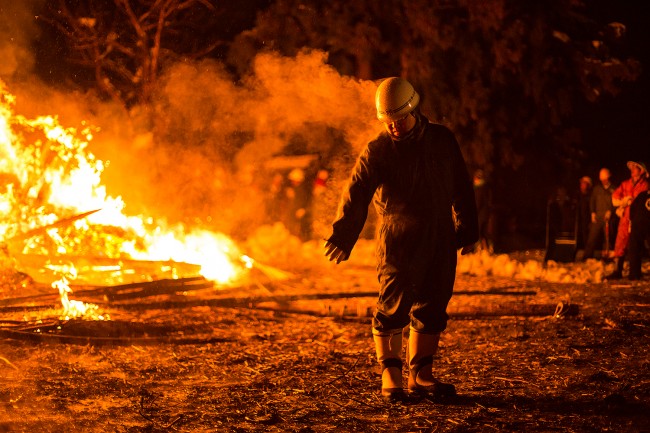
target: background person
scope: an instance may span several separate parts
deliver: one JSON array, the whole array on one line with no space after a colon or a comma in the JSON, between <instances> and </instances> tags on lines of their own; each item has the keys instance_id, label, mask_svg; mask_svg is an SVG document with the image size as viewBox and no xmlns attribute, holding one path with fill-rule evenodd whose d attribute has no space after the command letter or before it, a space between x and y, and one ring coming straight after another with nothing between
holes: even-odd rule
<instances>
[{"instance_id":1,"label":"background person","mask_svg":"<svg viewBox=\"0 0 650 433\"><path fill-rule=\"evenodd\" d=\"M592 191L589 202L590 218L591 222L583 256L585 260L594 257L594 253L596 249L602 249L604 242L606 252L611 248L615 239L614 233L611 230L611 222L613 210L612 195L614 188L611 182L611 174L610 170L606 168L602 168L599 172L599 179L600 183L595 186Z\"/></svg>"},{"instance_id":2,"label":"background person","mask_svg":"<svg viewBox=\"0 0 650 433\"><path fill-rule=\"evenodd\" d=\"M582 176L579 181L579 187L577 199L577 227L576 248L579 250L584 250L588 236L591 223L590 202L593 182L590 176Z\"/></svg>"},{"instance_id":3,"label":"background person","mask_svg":"<svg viewBox=\"0 0 650 433\"><path fill-rule=\"evenodd\" d=\"M630 222L631 226L629 244L629 259L630 267L628 280L640 280L642 277L642 260L646 241L650 242L650 190L646 190L638 195L634 200L630 206Z\"/></svg>"},{"instance_id":4,"label":"background person","mask_svg":"<svg viewBox=\"0 0 650 433\"><path fill-rule=\"evenodd\" d=\"M546 250L544 260L545 262L549 260L564 262L572 262L575 258L575 242L577 226L577 213L575 200L571 199L565 187L560 185L556 190L554 195L549 201L547 207L547 219Z\"/></svg>"},{"instance_id":5,"label":"background person","mask_svg":"<svg viewBox=\"0 0 650 433\"><path fill-rule=\"evenodd\" d=\"M643 192L648 190L648 173L645 164L635 161L628 161L627 166L630 171L630 178L622 182L620 186L613 192L612 197L613 206L617 207L616 212L619 217L618 229L616 239L614 255L616 262L616 268L614 272L605 277L608 279L618 279L622 278L625 256L627 250L630 231L630 206L636 196Z\"/></svg>"},{"instance_id":6,"label":"background person","mask_svg":"<svg viewBox=\"0 0 650 433\"><path fill-rule=\"evenodd\" d=\"M307 179L305 170L298 168L294 168L287 175L289 181L284 190L286 203L285 218L285 223L287 228L293 235L298 237L303 241L307 241L311 239L312 235L312 207L313 181Z\"/></svg>"},{"instance_id":7,"label":"background person","mask_svg":"<svg viewBox=\"0 0 650 433\"><path fill-rule=\"evenodd\" d=\"M476 201L476 205L478 214L479 234L479 242L478 247L482 250L492 253L494 248L493 233L492 210L493 198L491 186L488 182L483 169L478 169L474 171L473 180L474 193Z\"/></svg>"}]
</instances>

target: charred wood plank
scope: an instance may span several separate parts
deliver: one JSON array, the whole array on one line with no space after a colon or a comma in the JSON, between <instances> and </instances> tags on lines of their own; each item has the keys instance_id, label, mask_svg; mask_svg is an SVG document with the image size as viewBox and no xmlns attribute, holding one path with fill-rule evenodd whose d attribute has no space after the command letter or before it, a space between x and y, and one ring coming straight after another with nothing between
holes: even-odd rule
<instances>
[{"instance_id":1,"label":"charred wood plank","mask_svg":"<svg viewBox=\"0 0 650 433\"><path fill-rule=\"evenodd\" d=\"M184 345L191 344L202 344L228 342L233 340L228 338L212 336L192 336L172 337L168 336L154 337L115 337L83 336L60 334L53 334L22 331L7 329L0 329L0 338L8 338L39 343L52 343L76 345L102 345L123 346L140 345L138 346L168 344Z\"/></svg>"},{"instance_id":2,"label":"charred wood plank","mask_svg":"<svg viewBox=\"0 0 650 433\"><path fill-rule=\"evenodd\" d=\"M83 297L88 298L97 297L101 301L111 301L136 298L142 298L185 291L199 290L214 287L214 282L207 280L202 276L185 278L156 280L148 282L143 282L73 291L72 297L78 300L84 300ZM31 303L35 301L56 303L60 298L60 295L52 288L52 293L48 293L22 297L0 300L0 306L17 305L27 303Z\"/></svg>"},{"instance_id":3,"label":"charred wood plank","mask_svg":"<svg viewBox=\"0 0 650 433\"><path fill-rule=\"evenodd\" d=\"M143 282L179 276L186 277L200 276L201 265L171 261L152 261L123 258L92 257L86 256L50 256L35 254L13 254L18 270L34 278L39 277L41 283L50 283L60 278L61 273L56 271L56 267L66 267L73 264L79 275L79 281L98 280L98 284L86 283L86 285L99 286L106 286L100 282L107 281L111 274L120 273L121 278L134 280L141 276ZM42 273L45 269L49 273Z\"/></svg>"},{"instance_id":4,"label":"charred wood plank","mask_svg":"<svg viewBox=\"0 0 650 433\"><path fill-rule=\"evenodd\" d=\"M579 306L574 304L568 305L562 307L554 304L533 304L522 306L491 306L480 308L470 308L448 312L450 319L475 319L489 317L541 317L550 316L554 317L571 316L579 315ZM275 305L271 302L267 302L256 305L252 305L248 308L270 311L274 311L292 314L304 314L317 316L353 318L364 320L372 316L373 309L365 307L356 309L354 305L316 310L307 306L301 308L294 305L288 308L281 305Z\"/></svg>"},{"instance_id":5,"label":"charred wood plank","mask_svg":"<svg viewBox=\"0 0 650 433\"><path fill-rule=\"evenodd\" d=\"M81 299L91 296L97 296L109 302L138 298L143 298L167 294L205 289L214 287L214 282L207 280L203 277L189 277L191 278L169 279L157 280L149 282L127 284L86 290L82 290L74 292L75 299Z\"/></svg>"},{"instance_id":6,"label":"charred wood plank","mask_svg":"<svg viewBox=\"0 0 650 433\"><path fill-rule=\"evenodd\" d=\"M448 312L449 316L455 318L497 317L506 316L520 316L524 317L543 316L552 316L556 317L569 316L575 316L579 314L580 308L578 304L570 304L562 302L556 304L536 304L512 305L494 305L479 307L469 307L459 308L452 311Z\"/></svg>"},{"instance_id":7,"label":"charred wood plank","mask_svg":"<svg viewBox=\"0 0 650 433\"><path fill-rule=\"evenodd\" d=\"M179 327L174 324L161 324L126 321L92 321L80 320L62 321L56 320L48 323L36 324L28 323L10 328L0 329L0 337L4 337L36 342L72 344L87 345L122 345L179 344L203 344L211 342L223 342L231 340L223 337L215 336L211 328L190 326L191 327Z\"/></svg>"},{"instance_id":8,"label":"charred wood plank","mask_svg":"<svg viewBox=\"0 0 650 433\"><path fill-rule=\"evenodd\" d=\"M327 313L307 308L303 309L297 308L292 304L299 301L310 301L337 300L353 298L363 298L376 299L376 292L347 292L343 293L331 293L287 295L256 297L236 297L201 299L178 299L166 301L132 304L119 304L120 308L128 310L142 310L183 308L201 306L231 308L266 309L291 313L302 313L322 316L359 315L355 306L351 304L349 308L336 308L326 309ZM522 304L510 305L505 304L481 309L466 309L462 311L452 311L448 314L455 317L472 316L543 316L556 314L558 304ZM578 305L564 306L561 315L573 315L578 313Z\"/></svg>"}]
</instances>

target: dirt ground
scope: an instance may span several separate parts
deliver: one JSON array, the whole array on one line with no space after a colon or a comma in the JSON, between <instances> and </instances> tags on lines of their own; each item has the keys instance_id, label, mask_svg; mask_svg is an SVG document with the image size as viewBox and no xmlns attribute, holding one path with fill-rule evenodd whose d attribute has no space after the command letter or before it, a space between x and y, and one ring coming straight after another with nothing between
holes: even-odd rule
<instances>
[{"instance_id":1,"label":"dirt ground","mask_svg":"<svg viewBox=\"0 0 650 433\"><path fill-rule=\"evenodd\" d=\"M0 293L0 432L491 432L635 432L650 431L650 359L648 352L650 281L581 285L518 281L486 277L459 276L449 312L451 316L434 368L441 379L455 383L460 395L444 400L422 399L393 404L384 403L379 396L380 381L371 338L369 314L376 285L373 268L348 266L334 269L303 270L292 279L277 282L260 275L239 286L215 290L190 282L184 287L159 285L101 290L75 288L76 299L97 304L110 321L58 320L57 300L51 289L16 278L5 278Z\"/></svg>"}]
</instances>

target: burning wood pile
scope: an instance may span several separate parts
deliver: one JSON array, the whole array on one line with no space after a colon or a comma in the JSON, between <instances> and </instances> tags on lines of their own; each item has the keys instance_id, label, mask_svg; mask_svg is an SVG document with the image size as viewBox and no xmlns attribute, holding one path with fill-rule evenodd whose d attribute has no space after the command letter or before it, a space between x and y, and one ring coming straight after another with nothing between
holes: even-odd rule
<instances>
[{"instance_id":1,"label":"burning wood pile","mask_svg":"<svg viewBox=\"0 0 650 433\"><path fill-rule=\"evenodd\" d=\"M60 297L64 311L63 316L76 317L92 314L92 309L69 299L71 282L78 286L102 286L163 280L172 281L198 277L211 286L223 286L245 276L255 265L254 261L240 252L234 242L225 235L201 229L188 229L182 225L168 226L164 221L145 216L126 215L121 197L110 197L101 182L104 162L97 159L88 149L94 130L89 126L81 130L63 127L54 116L46 116L33 119L14 113L16 99L0 80L0 235L5 272L26 276L18 284L30 279L33 283L51 287L53 293Z\"/></svg>"}]
</instances>

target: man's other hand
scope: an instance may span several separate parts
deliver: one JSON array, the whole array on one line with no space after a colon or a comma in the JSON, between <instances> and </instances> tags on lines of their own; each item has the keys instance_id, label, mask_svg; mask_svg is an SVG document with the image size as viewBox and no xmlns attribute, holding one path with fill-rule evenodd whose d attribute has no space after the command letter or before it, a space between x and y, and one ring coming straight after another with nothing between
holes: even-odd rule
<instances>
[{"instance_id":1,"label":"man's other hand","mask_svg":"<svg viewBox=\"0 0 650 433\"><path fill-rule=\"evenodd\" d=\"M344 251L332 243L328 241L324 244L325 252L325 256L328 257L329 261L335 261L337 265L342 261L348 260L349 255Z\"/></svg>"}]
</instances>

